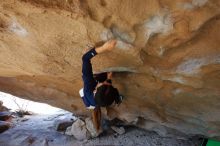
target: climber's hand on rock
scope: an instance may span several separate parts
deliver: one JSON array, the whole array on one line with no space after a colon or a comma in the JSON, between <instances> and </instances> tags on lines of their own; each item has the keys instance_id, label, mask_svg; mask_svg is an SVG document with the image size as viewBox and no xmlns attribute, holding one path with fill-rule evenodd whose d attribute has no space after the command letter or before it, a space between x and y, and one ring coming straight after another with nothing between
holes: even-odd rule
<instances>
[{"instance_id":1,"label":"climber's hand on rock","mask_svg":"<svg viewBox=\"0 0 220 146\"><path fill-rule=\"evenodd\" d=\"M113 73L112 72L108 72L107 75L107 79L112 79L112 75Z\"/></svg>"},{"instance_id":2,"label":"climber's hand on rock","mask_svg":"<svg viewBox=\"0 0 220 146\"><path fill-rule=\"evenodd\" d=\"M108 41L103 45L100 47L96 48L96 52L99 53L106 52L104 51L109 51L113 50L117 42L116 40L110 40Z\"/></svg>"},{"instance_id":3,"label":"climber's hand on rock","mask_svg":"<svg viewBox=\"0 0 220 146\"><path fill-rule=\"evenodd\" d=\"M106 50L110 51L113 50L113 49L115 46L117 42L116 40L109 40L111 41L107 41L102 47Z\"/></svg>"}]
</instances>

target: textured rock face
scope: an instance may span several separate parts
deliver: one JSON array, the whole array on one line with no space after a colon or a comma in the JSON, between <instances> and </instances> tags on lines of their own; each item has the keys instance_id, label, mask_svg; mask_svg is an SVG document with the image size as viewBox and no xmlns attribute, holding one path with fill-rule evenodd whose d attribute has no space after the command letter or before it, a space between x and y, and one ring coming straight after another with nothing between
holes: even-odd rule
<instances>
[{"instance_id":1,"label":"textured rock face","mask_svg":"<svg viewBox=\"0 0 220 146\"><path fill-rule=\"evenodd\" d=\"M192 135L199 134L220 139L220 102L220 28L220 0L214 0L90 0L18 0L1 0L0 7L0 90L6 92L29 99L48 103L74 112L78 114L88 114L78 94L78 90L82 87L81 74L81 57L86 50L86 45L96 45L114 37L118 40L117 46L112 54L107 53L96 57L93 61L95 72L108 71L118 71L114 76L113 82L125 97L124 102L118 107L108 109L106 113L110 118L117 117L127 122L135 124L146 129L153 130L164 136L171 134L180 135Z\"/></svg>"}]
</instances>

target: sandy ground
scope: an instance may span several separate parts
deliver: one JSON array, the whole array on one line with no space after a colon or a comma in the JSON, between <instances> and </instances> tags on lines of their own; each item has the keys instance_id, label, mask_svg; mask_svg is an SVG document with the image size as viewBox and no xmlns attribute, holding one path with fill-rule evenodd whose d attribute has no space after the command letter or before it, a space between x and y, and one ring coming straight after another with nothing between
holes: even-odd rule
<instances>
[{"instance_id":1,"label":"sandy ground","mask_svg":"<svg viewBox=\"0 0 220 146\"><path fill-rule=\"evenodd\" d=\"M65 112L66 113L60 113L53 115L38 115L26 116L23 118L18 119L14 119L14 123L16 123L16 125L4 133L0 134L0 146L84 146L99 145L103 146L107 145L118 146L134 146L132 145L139 146L196 146L202 142L197 139L183 140L172 138L165 138L161 137L154 132L149 132L138 128L132 127L128 127L124 129L126 129L126 133L122 135L115 135L112 131L104 133L100 137L86 141L77 141L73 136L67 136L62 133L55 131L54 121L58 119L67 118L71 118L73 114Z\"/></svg>"}]
</instances>

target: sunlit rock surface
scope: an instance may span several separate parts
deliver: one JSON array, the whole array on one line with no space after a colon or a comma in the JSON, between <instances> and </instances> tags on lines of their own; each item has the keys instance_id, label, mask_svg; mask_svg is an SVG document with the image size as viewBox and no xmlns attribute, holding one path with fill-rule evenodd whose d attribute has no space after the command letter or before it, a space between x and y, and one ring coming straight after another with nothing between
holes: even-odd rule
<instances>
[{"instance_id":1,"label":"sunlit rock surface","mask_svg":"<svg viewBox=\"0 0 220 146\"><path fill-rule=\"evenodd\" d=\"M78 114L88 114L78 94L78 90L82 87L81 74L81 57L87 49L87 45L97 45L109 39L114 38L118 40L117 47L113 52L100 55L93 59L94 72L111 71L117 71L113 80L115 85L125 97L124 101L120 106L109 109L105 113L111 118L117 117L124 121L137 125L146 129L155 131L164 136L173 135L193 135L197 134L220 139L220 31L220 0L214 0L90 0L0 0L0 90L15 95L32 100L39 101L63 108Z\"/></svg>"}]
</instances>

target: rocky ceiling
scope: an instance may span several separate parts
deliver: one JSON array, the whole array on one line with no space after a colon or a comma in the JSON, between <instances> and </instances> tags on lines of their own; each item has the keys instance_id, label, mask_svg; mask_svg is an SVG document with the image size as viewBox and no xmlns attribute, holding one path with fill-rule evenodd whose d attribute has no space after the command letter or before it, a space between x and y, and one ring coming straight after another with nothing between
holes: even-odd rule
<instances>
[{"instance_id":1,"label":"rocky ceiling","mask_svg":"<svg viewBox=\"0 0 220 146\"><path fill-rule=\"evenodd\" d=\"M122 120L146 129L155 131L164 136L173 135L203 135L220 139L220 31L220 0L214 0L64 0L0 0L0 90L15 95L25 98L46 103L69 110L77 114L88 114L78 94L78 90L82 87L81 74L81 56L88 50L88 46L98 45L112 38L118 39L117 46L113 52L100 55L93 59L94 72L111 71L115 72L113 81L115 85L125 97L124 102L118 107L109 108L105 113L110 118L118 117Z\"/></svg>"}]
</instances>

